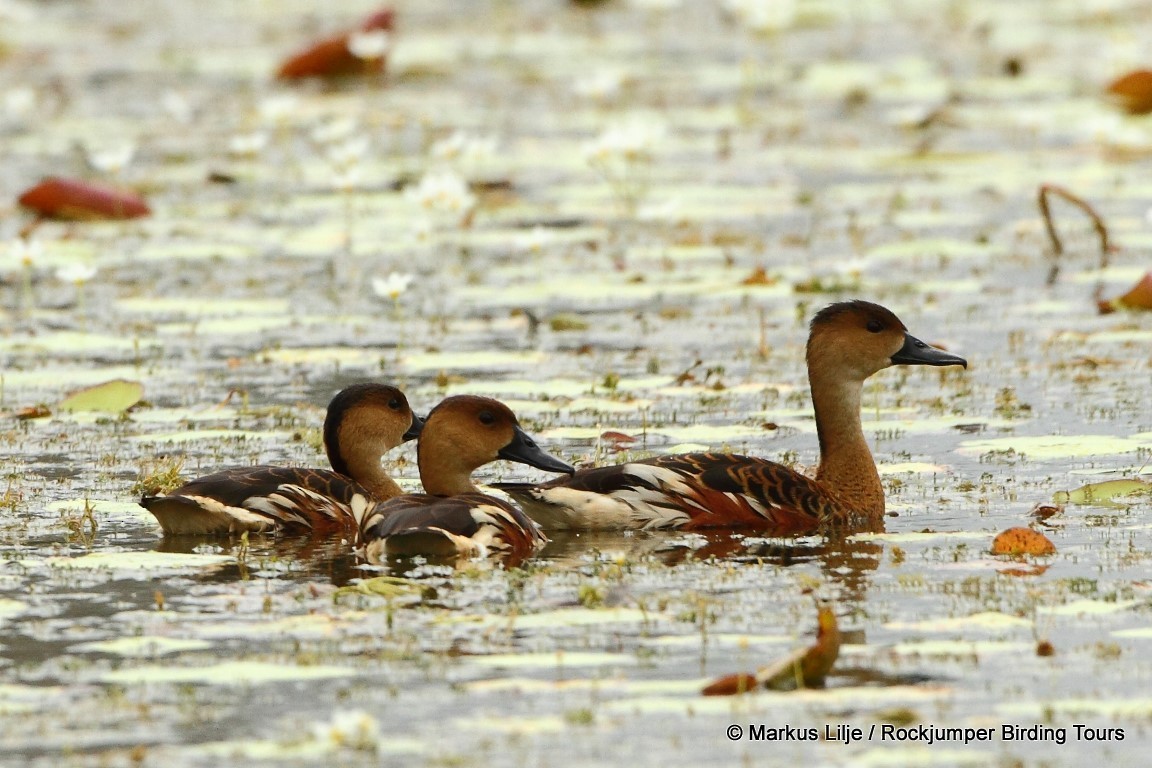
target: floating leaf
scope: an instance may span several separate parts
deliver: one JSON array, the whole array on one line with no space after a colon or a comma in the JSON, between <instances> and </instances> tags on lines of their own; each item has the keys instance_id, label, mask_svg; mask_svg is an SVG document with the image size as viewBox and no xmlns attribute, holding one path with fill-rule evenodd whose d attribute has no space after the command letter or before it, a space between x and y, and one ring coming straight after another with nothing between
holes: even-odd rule
<instances>
[{"instance_id":1,"label":"floating leaf","mask_svg":"<svg viewBox=\"0 0 1152 768\"><path fill-rule=\"evenodd\" d=\"M143 395L144 387L140 382L121 379L117 379L71 392L58 406L59 411L89 411L121 413L139 402Z\"/></svg>"},{"instance_id":2,"label":"floating leaf","mask_svg":"<svg viewBox=\"0 0 1152 768\"><path fill-rule=\"evenodd\" d=\"M1053 501L1058 504L1077 504L1119 507L1124 505L1112 501L1117 497L1152 493L1152 483L1137 479L1122 479L1084 485L1072 491L1061 491L1054 494Z\"/></svg>"},{"instance_id":3,"label":"floating leaf","mask_svg":"<svg viewBox=\"0 0 1152 768\"><path fill-rule=\"evenodd\" d=\"M742 285L774 285L778 282L778 278L769 276L766 270L763 266L758 266L746 277L740 281Z\"/></svg>"},{"instance_id":4,"label":"floating leaf","mask_svg":"<svg viewBox=\"0 0 1152 768\"><path fill-rule=\"evenodd\" d=\"M1114 98L1121 108L1133 115L1142 115L1152 112L1152 71L1146 70L1134 70L1122 76L1110 84L1106 90L1109 95Z\"/></svg>"},{"instance_id":5,"label":"floating leaf","mask_svg":"<svg viewBox=\"0 0 1152 768\"><path fill-rule=\"evenodd\" d=\"M362 74L379 74L384 72L386 56L362 59L353 54L348 45L352 32L346 32L320 41L286 59L277 70L277 78L284 80L315 78L334 78ZM390 9L385 9L367 18L359 28L361 32L379 31L391 32L394 27L394 12Z\"/></svg>"},{"instance_id":6,"label":"floating leaf","mask_svg":"<svg viewBox=\"0 0 1152 768\"><path fill-rule=\"evenodd\" d=\"M842 639L835 614L830 604L825 602L820 604L818 611L818 628L816 642L806 649L800 649L772 664L758 670L755 674L739 673L718 678L703 689L702 693L706 696L733 695L750 691L760 687L783 691L814 687L823 687L825 679L837 660Z\"/></svg>"},{"instance_id":7,"label":"floating leaf","mask_svg":"<svg viewBox=\"0 0 1152 768\"><path fill-rule=\"evenodd\" d=\"M20 205L33 210L45 217L70 220L125 219L148 216L152 212L145 201L135 193L81 180L57 178L49 178L22 193L18 200Z\"/></svg>"},{"instance_id":8,"label":"floating leaf","mask_svg":"<svg viewBox=\"0 0 1152 768\"><path fill-rule=\"evenodd\" d=\"M1108 300L1102 300L1098 302L1098 309L1101 314L1108 314L1120 310L1152 310L1152 272L1148 272L1126 293L1114 299Z\"/></svg>"},{"instance_id":9,"label":"floating leaf","mask_svg":"<svg viewBox=\"0 0 1152 768\"><path fill-rule=\"evenodd\" d=\"M1055 554L1056 550L1055 545L1043 534L1026 527L1015 527L1005 530L996 536L991 547L991 553L995 555L1048 555Z\"/></svg>"}]
</instances>

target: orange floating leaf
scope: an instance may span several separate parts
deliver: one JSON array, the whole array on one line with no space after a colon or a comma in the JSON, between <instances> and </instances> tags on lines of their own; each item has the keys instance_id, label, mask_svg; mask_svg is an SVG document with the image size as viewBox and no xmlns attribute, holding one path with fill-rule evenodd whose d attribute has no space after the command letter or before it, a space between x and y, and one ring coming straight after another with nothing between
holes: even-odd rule
<instances>
[{"instance_id":1,"label":"orange floating leaf","mask_svg":"<svg viewBox=\"0 0 1152 768\"><path fill-rule=\"evenodd\" d=\"M1055 554L1057 547L1043 534L1026 527L1015 527L1003 531L995 537L991 547L991 553L995 555L1048 555Z\"/></svg>"},{"instance_id":2,"label":"orange floating leaf","mask_svg":"<svg viewBox=\"0 0 1152 768\"><path fill-rule=\"evenodd\" d=\"M769 276L763 266L758 266L746 277L740 281L742 285L773 285L779 282L777 278Z\"/></svg>"},{"instance_id":3,"label":"orange floating leaf","mask_svg":"<svg viewBox=\"0 0 1152 768\"><path fill-rule=\"evenodd\" d=\"M756 688L759 684L754 674L738 673L718 678L706 686L702 691L703 695L708 696L735 695L748 692Z\"/></svg>"},{"instance_id":4,"label":"orange floating leaf","mask_svg":"<svg viewBox=\"0 0 1152 768\"><path fill-rule=\"evenodd\" d=\"M35 211L44 217L71 220L126 219L148 216L151 212L145 201L135 193L83 180L56 178L49 178L22 193L18 200L20 205Z\"/></svg>"},{"instance_id":5,"label":"orange floating leaf","mask_svg":"<svg viewBox=\"0 0 1152 768\"><path fill-rule=\"evenodd\" d=\"M375 75L384 72L386 56L360 59L349 49L348 42L353 32L349 31L320 41L289 57L281 64L277 72L277 79L292 80L312 78L334 78L357 75ZM357 31L364 32L379 31L390 32L394 30L395 13L390 9L384 9L370 16L362 23Z\"/></svg>"},{"instance_id":6,"label":"orange floating leaf","mask_svg":"<svg viewBox=\"0 0 1152 768\"><path fill-rule=\"evenodd\" d=\"M703 689L703 695L733 695L750 691L760 687L782 691L795 690L801 688L823 687L826 678L837 660L842 639L837 620L830 603L821 602L818 609L818 629L816 643L805 649L799 649L774 663L760 669L754 674L740 673L724 676L713 681Z\"/></svg>"},{"instance_id":7,"label":"orange floating leaf","mask_svg":"<svg viewBox=\"0 0 1152 768\"><path fill-rule=\"evenodd\" d=\"M1152 272L1148 272L1126 293L1117 298L1098 302L1098 309L1101 314L1107 314L1121 309L1140 310L1152 310Z\"/></svg>"},{"instance_id":8,"label":"orange floating leaf","mask_svg":"<svg viewBox=\"0 0 1152 768\"><path fill-rule=\"evenodd\" d=\"M1152 70L1134 70L1113 81L1106 89L1108 94L1113 97L1120 107L1130 114L1137 115L1152 113Z\"/></svg>"}]
</instances>

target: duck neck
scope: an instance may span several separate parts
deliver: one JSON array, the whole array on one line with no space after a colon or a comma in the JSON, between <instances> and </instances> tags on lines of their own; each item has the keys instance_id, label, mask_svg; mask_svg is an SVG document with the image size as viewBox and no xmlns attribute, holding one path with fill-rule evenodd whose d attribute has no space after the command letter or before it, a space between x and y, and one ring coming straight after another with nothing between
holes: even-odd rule
<instances>
[{"instance_id":1,"label":"duck neck","mask_svg":"<svg viewBox=\"0 0 1152 768\"><path fill-rule=\"evenodd\" d=\"M369 451L352 453L341 461L342 466L337 466L337 462L333 462L333 468L339 473L349 477L367 490L374 499L385 500L401 495L403 491L393 479L383 470L380 460L380 454Z\"/></svg>"},{"instance_id":2,"label":"duck neck","mask_svg":"<svg viewBox=\"0 0 1152 768\"><path fill-rule=\"evenodd\" d=\"M827 380L814 373L811 377L811 389L820 449L820 460L815 479L845 503L866 516L877 519L883 516L885 506L883 488L869 447L863 432L860 413L863 381Z\"/></svg>"},{"instance_id":3,"label":"duck neck","mask_svg":"<svg viewBox=\"0 0 1152 768\"><path fill-rule=\"evenodd\" d=\"M418 463L421 480L426 494L445 497L474 492L478 492L478 488L471 482L471 472L475 469L462 463L454 446L437 447L434 442L430 443L426 438L421 437L418 447Z\"/></svg>"}]
</instances>

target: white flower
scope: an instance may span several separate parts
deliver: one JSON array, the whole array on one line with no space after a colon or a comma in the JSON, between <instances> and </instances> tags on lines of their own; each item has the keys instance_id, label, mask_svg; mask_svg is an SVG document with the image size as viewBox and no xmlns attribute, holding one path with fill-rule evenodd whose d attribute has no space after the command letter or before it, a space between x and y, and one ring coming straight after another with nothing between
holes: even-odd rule
<instances>
[{"instance_id":1,"label":"white flower","mask_svg":"<svg viewBox=\"0 0 1152 768\"><path fill-rule=\"evenodd\" d=\"M410 233L410 237L412 241L418 244L426 244L431 241L432 235L434 231L434 222L428 217L423 216L415 218Z\"/></svg>"},{"instance_id":2,"label":"white flower","mask_svg":"<svg viewBox=\"0 0 1152 768\"><path fill-rule=\"evenodd\" d=\"M649 11L667 11L679 7L683 0L630 0L630 4L636 7Z\"/></svg>"},{"instance_id":3,"label":"white flower","mask_svg":"<svg viewBox=\"0 0 1152 768\"><path fill-rule=\"evenodd\" d=\"M344 191L350 191L356 188L359 184L363 176L362 172L359 166L354 165L337 170L332 177L332 181L334 188Z\"/></svg>"},{"instance_id":4,"label":"white flower","mask_svg":"<svg viewBox=\"0 0 1152 768\"><path fill-rule=\"evenodd\" d=\"M584 149L586 159L593 163L603 163L618 159L628 162L637 162L650 160L657 145L665 138L667 131L664 125L637 117L607 128L593 141L586 144Z\"/></svg>"},{"instance_id":5,"label":"white flower","mask_svg":"<svg viewBox=\"0 0 1152 768\"><path fill-rule=\"evenodd\" d=\"M351 118L336 118L316 126L311 132L311 138L317 143L323 145L333 144L347 139L360 130L356 121Z\"/></svg>"},{"instance_id":6,"label":"white flower","mask_svg":"<svg viewBox=\"0 0 1152 768\"><path fill-rule=\"evenodd\" d=\"M23 117L32 111L36 105L36 92L30 87L19 87L6 92L3 99L3 113L9 117Z\"/></svg>"},{"instance_id":7,"label":"white flower","mask_svg":"<svg viewBox=\"0 0 1152 768\"><path fill-rule=\"evenodd\" d=\"M9 242L8 249L9 255L22 266L26 268L30 268L39 260L43 253L43 249L40 243L35 240L20 238L15 238Z\"/></svg>"},{"instance_id":8,"label":"white flower","mask_svg":"<svg viewBox=\"0 0 1152 768\"><path fill-rule=\"evenodd\" d=\"M675 223L680 220L681 201L676 198L669 198L661 202L647 204L640 207L636 215L638 220L657 222Z\"/></svg>"},{"instance_id":9,"label":"white flower","mask_svg":"<svg viewBox=\"0 0 1152 768\"><path fill-rule=\"evenodd\" d=\"M354 32L349 35L346 44L349 52L359 59L366 60L379 59L387 53L391 44L390 36L387 31L378 29Z\"/></svg>"},{"instance_id":10,"label":"white flower","mask_svg":"<svg viewBox=\"0 0 1152 768\"><path fill-rule=\"evenodd\" d=\"M407 187L405 196L423 208L436 212L451 214L463 214L471 210L476 202L475 196L471 193L465 180L458 175L448 170L437 170L425 174L417 185Z\"/></svg>"},{"instance_id":11,"label":"white flower","mask_svg":"<svg viewBox=\"0 0 1152 768\"><path fill-rule=\"evenodd\" d=\"M622 72L611 70L604 70L585 75L575 80L572 85L573 92L578 96L594 99L600 101L608 101L618 96L625 80Z\"/></svg>"},{"instance_id":12,"label":"white flower","mask_svg":"<svg viewBox=\"0 0 1152 768\"><path fill-rule=\"evenodd\" d=\"M258 131L250 133L234 135L229 139L228 150L230 154L242 157L253 157L257 155L267 146L269 139L268 134L262 131Z\"/></svg>"},{"instance_id":13,"label":"white flower","mask_svg":"<svg viewBox=\"0 0 1152 768\"><path fill-rule=\"evenodd\" d=\"M288 122L289 117L296 113L299 100L295 94L280 94L263 99L258 106L258 112L262 120L275 124Z\"/></svg>"},{"instance_id":14,"label":"white flower","mask_svg":"<svg viewBox=\"0 0 1152 768\"><path fill-rule=\"evenodd\" d=\"M329 748L340 749L350 749L371 752L375 752L378 748L381 736L379 720L363 710L338 710L333 713L330 721L316 724L312 728L314 738Z\"/></svg>"},{"instance_id":15,"label":"white flower","mask_svg":"<svg viewBox=\"0 0 1152 768\"><path fill-rule=\"evenodd\" d=\"M118 173L130 163L136 151L136 145L130 142L95 147L85 145L84 150L88 162L94 169L104 172Z\"/></svg>"},{"instance_id":16,"label":"white flower","mask_svg":"<svg viewBox=\"0 0 1152 768\"><path fill-rule=\"evenodd\" d=\"M724 7L736 18L739 23L758 34L767 34L791 27L795 22L797 13L796 0L724 0Z\"/></svg>"},{"instance_id":17,"label":"white flower","mask_svg":"<svg viewBox=\"0 0 1152 768\"><path fill-rule=\"evenodd\" d=\"M340 141L329 144L324 151L329 163L337 168L346 168L355 164L365 156L370 146L370 139L362 134L357 136L349 136Z\"/></svg>"},{"instance_id":18,"label":"white flower","mask_svg":"<svg viewBox=\"0 0 1152 768\"><path fill-rule=\"evenodd\" d=\"M373 292L380 298L386 298L396 301L400 295L406 291L415 278L413 274L407 273L391 272L385 278L373 277L371 283Z\"/></svg>"},{"instance_id":19,"label":"white flower","mask_svg":"<svg viewBox=\"0 0 1152 768\"><path fill-rule=\"evenodd\" d=\"M473 136L463 131L457 131L450 136L433 144L430 150L431 157L438 160L476 163L487 160L495 155L496 147L495 138L479 136Z\"/></svg>"},{"instance_id":20,"label":"white flower","mask_svg":"<svg viewBox=\"0 0 1152 768\"><path fill-rule=\"evenodd\" d=\"M58 279L64 282L69 282L78 285L82 285L92 279L97 273L97 268L91 265L80 263L71 263L60 266L56 269L55 274Z\"/></svg>"},{"instance_id":21,"label":"white flower","mask_svg":"<svg viewBox=\"0 0 1152 768\"><path fill-rule=\"evenodd\" d=\"M523 251L534 253L542 253L545 247L554 240L554 233L550 230L541 225L537 225L528 232L520 235L517 241L518 248Z\"/></svg>"},{"instance_id":22,"label":"white flower","mask_svg":"<svg viewBox=\"0 0 1152 768\"><path fill-rule=\"evenodd\" d=\"M173 90L166 90L162 96L160 104L163 110L176 121L182 124L186 124L190 123L194 115L194 108L187 98L182 94Z\"/></svg>"}]
</instances>

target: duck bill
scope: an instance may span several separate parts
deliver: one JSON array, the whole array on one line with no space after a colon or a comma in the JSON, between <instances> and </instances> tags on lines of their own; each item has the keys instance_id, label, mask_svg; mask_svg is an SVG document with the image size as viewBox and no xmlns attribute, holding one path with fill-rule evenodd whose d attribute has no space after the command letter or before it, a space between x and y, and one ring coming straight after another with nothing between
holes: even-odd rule
<instances>
[{"instance_id":1,"label":"duck bill","mask_svg":"<svg viewBox=\"0 0 1152 768\"><path fill-rule=\"evenodd\" d=\"M407 441L415 439L419 436L424 426L424 420L413 412L411 425L402 437L402 441Z\"/></svg>"},{"instance_id":2,"label":"duck bill","mask_svg":"<svg viewBox=\"0 0 1152 768\"><path fill-rule=\"evenodd\" d=\"M908 334L905 334L905 342L901 349L892 356L890 361L894 364L944 366L958 365L967 368L967 361L963 358L932 346Z\"/></svg>"},{"instance_id":3,"label":"duck bill","mask_svg":"<svg viewBox=\"0 0 1152 768\"><path fill-rule=\"evenodd\" d=\"M547 453L540 448L532 437L517 426L515 428L513 440L497 453L499 458L524 464L547 471L572 474L576 471L574 467Z\"/></svg>"}]
</instances>

